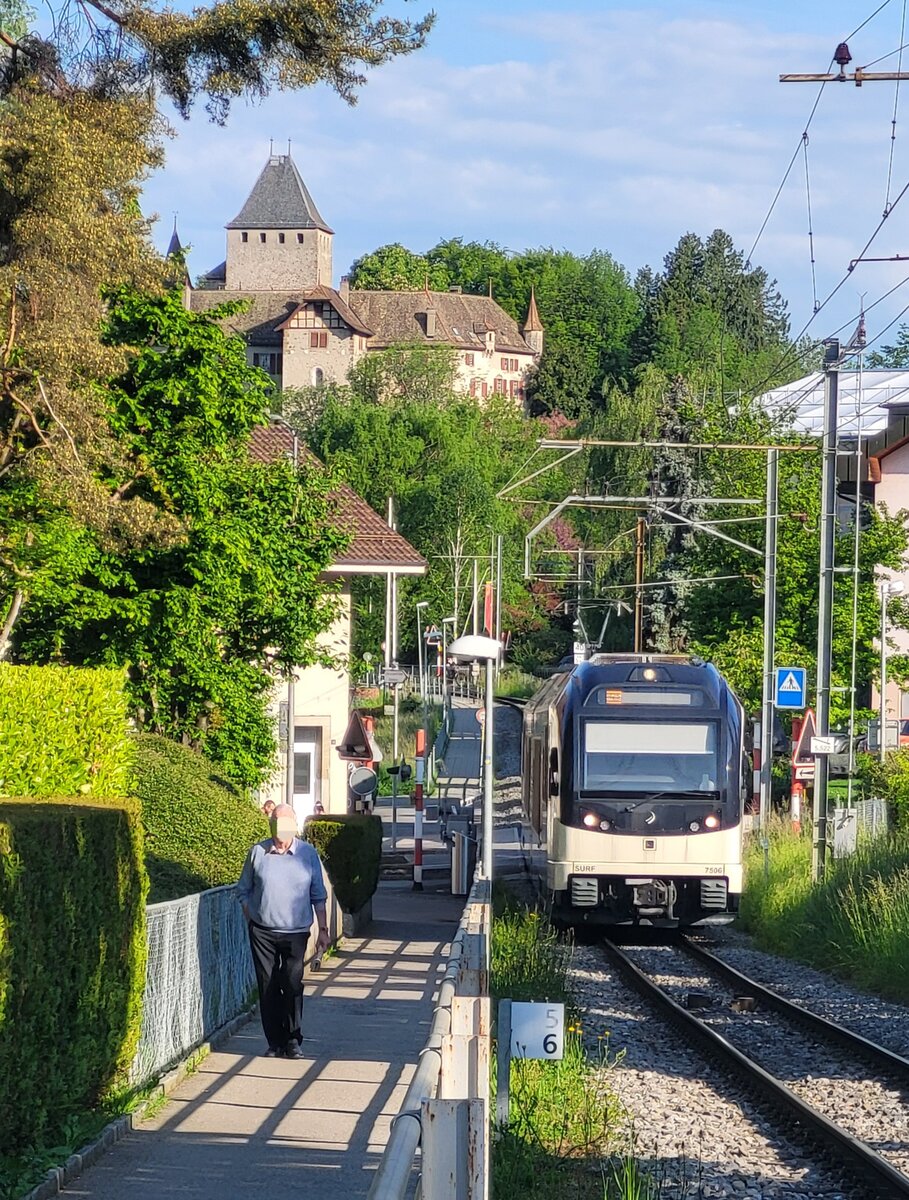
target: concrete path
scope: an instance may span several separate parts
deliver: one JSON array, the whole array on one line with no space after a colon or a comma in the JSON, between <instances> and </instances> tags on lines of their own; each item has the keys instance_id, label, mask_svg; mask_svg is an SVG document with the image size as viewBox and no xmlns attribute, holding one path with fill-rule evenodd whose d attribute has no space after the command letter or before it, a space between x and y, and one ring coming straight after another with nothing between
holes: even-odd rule
<instances>
[{"instance_id":1,"label":"concrete path","mask_svg":"<svg viewBox=\"0 0 909 1200\"><path fill-rule=\"evenodd\" d=\"M437 988L464 901L441 892L414 893L409 884L382 884L374 900L375 919L366 937L345 940L342 951L306 982L304 1060L262 1058L266 1045L258 1020L246 1026L180 1086L157 1117L142 1124L63 1193L92 1200L158 1200L169 1195L201 1200L254 1200L258 1197L304 1195L326 1200L364 1196L428 1034Z\"/></svg>"}]
</instances>

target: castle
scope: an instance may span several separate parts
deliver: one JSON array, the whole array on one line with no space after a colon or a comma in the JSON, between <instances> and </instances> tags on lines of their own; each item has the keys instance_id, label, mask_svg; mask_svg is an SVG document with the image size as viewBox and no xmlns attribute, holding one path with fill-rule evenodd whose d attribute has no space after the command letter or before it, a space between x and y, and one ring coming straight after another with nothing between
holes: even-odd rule
<instances>
[{"instance_id":1,"label":"castle","mask_svg":"<svg viewBox=\"0 0 909 1200\"><path fill-rule=\"evenodd\" d=\"M533 293L525 321L521 326L489 296L469 295L456 288L446 292L351 290L344 278L337 290L333 287L332 246L334 234L321 215L289 153L270 156L240 212L227 226L226 260L186 290L187 304L193 311L204 312L231 298L248 301L245 312L226 319L224 325L246 341L250 363L267 371L281 388L316 386L332 381L344 382L351 367L366 354L401 343L451 346L456 354L456 388L479 399L498 392L523 403L526 374L542 354L544 334ZM180 248L176 231L170 249Z\"/></svg>"}]
</instances>

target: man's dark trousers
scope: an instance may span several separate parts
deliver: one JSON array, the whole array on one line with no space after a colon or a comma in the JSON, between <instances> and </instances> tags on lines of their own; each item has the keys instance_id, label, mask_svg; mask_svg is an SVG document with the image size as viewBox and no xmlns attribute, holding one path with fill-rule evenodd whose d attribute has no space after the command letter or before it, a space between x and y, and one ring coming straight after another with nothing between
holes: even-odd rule
<instances>
[{"instance_id":1,"label":"man's dark trousers","mask_svg":"<svg viewBox=\"0 0 909 1200\"><path fill-rule=\"evenodd\" d=\"M249 935L260 1000L260 1014L265 1035L270 1047L281 1051L292 1041L302 1042L303 983L303 967L309 932L283 933L249 922Z\"/></svg>"}]
</instances>

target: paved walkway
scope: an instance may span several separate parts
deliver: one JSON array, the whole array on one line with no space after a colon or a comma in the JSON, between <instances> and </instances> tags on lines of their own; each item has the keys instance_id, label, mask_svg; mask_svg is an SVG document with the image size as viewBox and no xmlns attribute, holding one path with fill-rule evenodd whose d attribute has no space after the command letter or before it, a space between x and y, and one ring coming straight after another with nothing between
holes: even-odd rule
<instances>
[{"instance_id":1,"label":"paved walkway","mask_svg":"<svg viewBox=\"0 0 909 1200\"><path fill-rule=\"evenodd\" d=\"M448 894L446 881L427 880L423 893L414 893L410 883L382 883L374 899L374 920L365 937L346 940L318 975L307 977L304 1016L304 1060L264 1059L266 1044L258 1019L245 1026L176 1090L158 1116L142 1124L65 1190L65 1194L92 1200L157 1200L169 1194L193 1200L252 1200L266 1194L298 1193L329 1200L364 1197L428 1035L437 990L464 901ZM473 708L456 708L440 793L459 800L481 793L480 728ZM438 823L427 822L425 832L426 862L448 863L448 850L438 838ZM398 849L413 849L413 807L400 805ZM389 843L390 803L385 797L379 807Z\"/></svg>"},{"instance_id":2,"label":"paved walkway","mask_svg":"<svg viewBox=\"0 0 909 1200\"><path fill-rule=\"evenodd\" d=\"M66 1189L64 1194L98 1200L158 1200L167 1195L202 1200L254 1200L261 1196L309 1195L324 1200L364 1196L428 1035L437 988L464 901L429 889L417 894L406 884L382 884L374 900L374 921L365 937L345 940L342 951L306 982L304 1060L264 1059L265 1042L258 1019L250 1023L184 1081L158 1116L140 1126Z\"/></svg>"}]
</instances>

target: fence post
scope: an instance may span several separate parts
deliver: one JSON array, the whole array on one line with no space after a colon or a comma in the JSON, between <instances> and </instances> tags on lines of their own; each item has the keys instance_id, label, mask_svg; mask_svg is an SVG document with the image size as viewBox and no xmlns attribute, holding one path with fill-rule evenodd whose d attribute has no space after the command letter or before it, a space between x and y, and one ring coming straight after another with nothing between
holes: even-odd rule
<instances>
[{"instance_id":1,"label":"fence post","mask_svg":"<svg viewBox=\"0 0 909 1200\"><path fill-rule=\"evenodd\" d=\"M488 1141L485 1106L482 1100L431 1099L423 1102L421 1109L422 1139L422 1200L484 1200L485 1184L487 1175Z\"/></svg>"}]
</instances>

